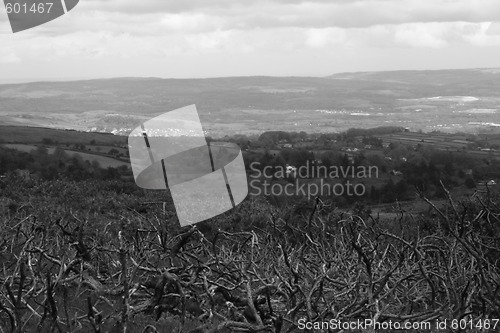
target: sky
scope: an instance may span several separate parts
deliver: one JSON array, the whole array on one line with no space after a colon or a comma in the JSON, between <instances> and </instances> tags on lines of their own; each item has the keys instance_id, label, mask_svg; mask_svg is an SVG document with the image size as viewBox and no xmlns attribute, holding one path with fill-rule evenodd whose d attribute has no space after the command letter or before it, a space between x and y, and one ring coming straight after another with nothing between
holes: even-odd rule
<instances>
[{"instance_id":1,"label":"sky","mask_svg":"<svg viewBox=\"0 0 500 333\"><path fill-rule=\"evenodd\" d=\"M38 27L13 34L4 7L0 7L0 83L36 80L67 80L114 77L144 77L189 78L262 75L275 76L325 76L342 72L500 67L500 0L308 0L81 0L77 7L60 18Z\"/></svg>"}]
</instances>

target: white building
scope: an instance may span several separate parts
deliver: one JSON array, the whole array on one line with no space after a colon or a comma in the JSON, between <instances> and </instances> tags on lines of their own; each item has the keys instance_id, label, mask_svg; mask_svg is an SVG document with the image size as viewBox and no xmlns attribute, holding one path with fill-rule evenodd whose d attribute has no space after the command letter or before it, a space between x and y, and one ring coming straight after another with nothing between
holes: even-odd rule
<instances>
[{"instance_id":1,"label":"white building","mask_svg":"<svg viewBox=\"0 0 500 333\"><path fill-rule=\"evenodd\" d=\"M289 178L295 179L297 175L297 168L293 166L291 166L287 164L286 167L286 177Z\"/></svg>"}]
</instances>

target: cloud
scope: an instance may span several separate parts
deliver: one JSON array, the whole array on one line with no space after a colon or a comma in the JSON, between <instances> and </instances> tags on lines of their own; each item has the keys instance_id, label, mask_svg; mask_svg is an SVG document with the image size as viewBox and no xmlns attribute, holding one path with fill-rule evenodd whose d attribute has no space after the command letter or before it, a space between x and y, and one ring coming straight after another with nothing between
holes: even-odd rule
<instances>
[{"instance_id":1,"label":"cloud","mask_svg":"<svg viewBox=\"0 0 500 333\"><path fill-rule=\"evenodd\" d=\"M477 25L472 28L468 29L463 35L464 40L470 44L474 46L485 47L500 46L500 24L498 23L485 22L485 23Z\"/></svg>"},{"instance_id":2,"label":"cloud","mask_svg":"<svg viewBox=\"0 0 500 333\"><path fill-rule=\"evenodd\" d=\"M446 46L448 42L445 35L449 28L443 24L433 23L431 24L404 24L395 31L394 38L396 43L413 47L438 48Z\"/></svg>"},{"instance_id":3,"label":"cloud","mask_svg":"<svg viewBox=\"0 0 500 333\"><path fill-rule=\"evenodd\" d=\"M343 44L346 40L346 32L344 29L336 28L312 28L305 31L305 42L306 46L313 48L324 48L329 46Z\"/></svg>"},{"instance_id":4,"label":"cloud","mask_svg":"<svg viewBox=\"0 0 500 333\"><path fill-rule=\"evenodd\" d=\"M160 13L172 15L174 24L181 16L192 17L197 15L218 22L220 28L229 29L250 29L258 27L300 27L311 28L342 27L347 28L389 24L396 24L420 22L442 22L461 21L472 22L495 21L500 11L500 0L434 0L430 1L414 0L309 0L305 1L293 0L214 0L210 1L200 0L167 1L163 0L99 0L89 0L81 3L82 10L123 13L136 16Z\"/></svg>"},{"instance_id":5,"label":"cloud","mask_svg":"<svg viewBox=\"0 0 500 333\"><path fill-rule=\"evenodd\" d=\"M500 36L500 22L491 22L493 23L489 24L485 32L487 35L496 36Z\"/></svg>"},{"instance_id":6,"label":"cloud","mask_svg":"<svg viewBox=\"0 0 500 333\"><path fill-rule=\"evenodd\" d=\"M0 55L0 63L5 64L10 64L17 63L21 62L21 59L15 52L7 50L3 50L3 54Z\"/></svg>"},{"instance_id":7,"label":"cloud","mask_svg":"<svg viewBox=\"0 0 500 333\"><path fill-rule=\"evenodd\" d=\"M190 0L176 1L154 0L87 0L80 2L77 8L68 15L68 19L62 18L50 25L57 31L70 33L81 29L98 30L108 30L155 34L167 33L173 31L196 32L204 32L220 30L250 30L258 28L302 28L306 29L341 28L363 28L380 25L439 22L480 22L497 21L500 10L500 0L430 0L426 1L418 0L269 0ZM4 25L6 15L0 15L0 23ZM48 33L48 27L37 31ZM70 22L69 17L78 24Z\"/></svg>"},{"instance_id":8,"label":"cloud","mask_svg":"<svg viewBox=\"0 0 500 333\"><path fill-rule=\"evenodd\" d=\"M0 11L0 44L2 48L0 60L2 74L10 70L12 76L30 66L59 74L57 64L66 62L71 70L80 71L87 75L98 76L107 65L124 64L123 75L139 73L144 64L167 64L158 73L168 73L168 66L174 66L195 73L202 64L212 72L230 73L229 62L241 73L238 67L262 73L261 68L271 69L273 74L286 72L284 66L291 68L290 74L314 68L314 74L323 70L316 59L323 59L325 66L335 65L352 68L385 63L384 68L389 68L396 59L415 58L418 63L423 55L439 53L443 59L457 56L456 49L468 50L468 61L476 67L483 66L471 54L488 54L482 48L500 46L500 23L496 22L500 8L500 0L413 0L233 0L190 0L176 1L154 0L84 0L67 15L36 28L13 35L4 14ZM87 67L71 68L71 62L85 63ZM442 61L434 67L448 67L449 61ZM335 70L324 68L325 75Z\"/></svg>"}]
</instances>

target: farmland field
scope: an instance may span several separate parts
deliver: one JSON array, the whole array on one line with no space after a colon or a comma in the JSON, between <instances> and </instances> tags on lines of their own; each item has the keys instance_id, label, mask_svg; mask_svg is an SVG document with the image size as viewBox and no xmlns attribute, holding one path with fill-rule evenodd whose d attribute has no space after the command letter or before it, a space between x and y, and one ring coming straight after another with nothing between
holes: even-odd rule
<instances>
[{"instance_id":1,"label":"farmland field","mask_svg":"<svg viewBox=\"0 0 500 333\"><path fill-rule=\"evenodd\" d=\"M130 163L109 157L104 156L96 154L92 154L79 151L75 151L63 149L68 155L72 156L79 155L83 160L91 162L95 161L98 162L101 167L106 168L110 167L117 168L121 166L125 166L130 167ZM3 144L4 147L14 149L25 152L32 152L30 151L35 150L39 147L34 145L20 144ZM56 148L47 148L48 154L53 154Z\"/></svg>"},{"instance_id":2,"label":"farmland field","mask_svg":"<svg viewBox=\"0 0 500 333\"><path fill-rule=\"evenodd\" d=\"M245 77L210 79L121 79L0 85L0 125L13 125L111 132L125 135L141 123L153 117L180 107L196 104L205 130L212 136L221 137L227 134L257 134L271 130L318 132L340 132L352 127L370 128L387 125L407 127L412 130L481 133L499 133L500 78L495 72L472 70L410 71L336 74L328 77ZM136 91L148 91L148 94L137 94Z\"/></svg>"}]
</instances>

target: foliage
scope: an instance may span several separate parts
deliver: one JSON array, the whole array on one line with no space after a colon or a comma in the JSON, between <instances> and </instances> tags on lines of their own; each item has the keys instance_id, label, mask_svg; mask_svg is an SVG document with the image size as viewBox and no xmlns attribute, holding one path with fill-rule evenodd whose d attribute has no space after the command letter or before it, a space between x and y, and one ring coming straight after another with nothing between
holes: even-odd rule
<instances>
[{"instance_id":1,"label":"foliage","mask_svg":"<svg viewBox=\"0 0 500 333\"><path fill-rule=\"evenodd\" d=\"M435 319L480 319L500 317L500 265L498 258L500 247L500 210L497 196L488 192L476 195L466 202L455 202L444 188L448 202L446 207L438 207L424 197L435 213L415 218L404 214L394 222L372 218L369 211L359 204L353 213L338 211L317 200L311 205L275 208L261 198L245 202L232 212L193 227L179 228L168 193L139 190L120 181L27 180L13 177L0 181L0 261L0 327L9 332L155 332L226 332L238 330L245 332L296 332L298 320L305 317L308 321L372 319L380 321L431 321Z\"/></svg>"}]
</instances>

